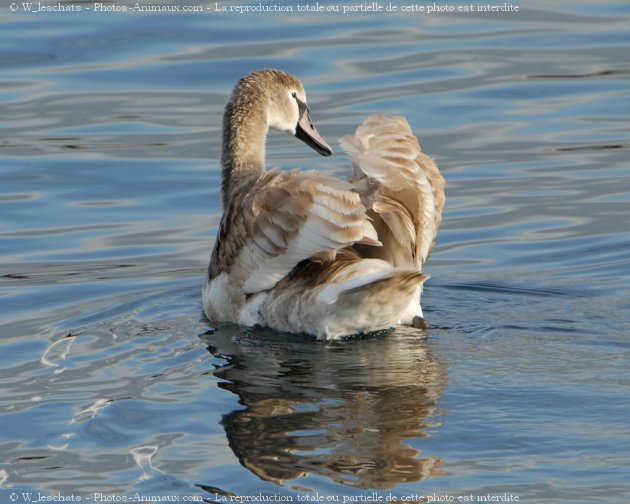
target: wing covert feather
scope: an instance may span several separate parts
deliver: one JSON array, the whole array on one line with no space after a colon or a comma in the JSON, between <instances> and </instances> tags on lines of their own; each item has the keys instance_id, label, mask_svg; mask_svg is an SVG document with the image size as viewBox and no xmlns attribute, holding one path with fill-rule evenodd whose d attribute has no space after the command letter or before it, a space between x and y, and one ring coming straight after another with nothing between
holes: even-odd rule
<instances>
[{"instance_id":1,"label":"wing covert feather","mask_svg":"<svg viewBox=\"0 0 630 504\"><path fill-rule=\"evenodd\" d=\"M209 272L211 280L224 270L243 283L245 295L272 288L300 262L308 258L334 257L335 252L356 242L366 242L377 246L376 233L367 218L360 197L348 182L330 178L317 172L283 171L276 169L264 173L256 179L248 181L236 190L230 207L222 219Z\"/></svg>"}]
</instances>

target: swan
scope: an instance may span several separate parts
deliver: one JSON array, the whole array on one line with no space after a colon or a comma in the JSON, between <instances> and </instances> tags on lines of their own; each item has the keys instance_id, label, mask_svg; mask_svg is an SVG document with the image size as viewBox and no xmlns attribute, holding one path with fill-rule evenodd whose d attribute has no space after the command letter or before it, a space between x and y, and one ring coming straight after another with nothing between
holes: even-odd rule
<instances>
[{"instance_id":1,"label":"swan","mask_svg":"<svg viewBox=\"0 0 630 504\"><path fill-rule=\"evenodd\" d=\"M325 157L332 154L331 148L318 132L311 119L304 87L296 77L279 70L254 71L239 80L226 106L223 119L221 189L223 213L211 256L203 291L203 309L209 320L250 326L259 325L286 332L311 334L320 339L332 339L389 328L398 324L408 324L427 329L428 325L423 317L420 301L424 281L429 277L422 272L422 266L431 254L442 218L445 181L433 160L424 154L407 121L399 117L369 116L353 135L341 138L340 143L351 159L352 170L348 180L340 180L318 171L265 169L266 137L270 128L292 134Z\"/></svg>"}]
</instances>

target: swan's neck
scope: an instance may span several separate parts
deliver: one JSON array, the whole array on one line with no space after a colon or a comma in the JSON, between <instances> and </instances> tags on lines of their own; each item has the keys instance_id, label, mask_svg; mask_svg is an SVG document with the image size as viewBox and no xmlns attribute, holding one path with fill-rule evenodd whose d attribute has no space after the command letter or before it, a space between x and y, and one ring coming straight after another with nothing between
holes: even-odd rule
<instances>
[{"instance_id":1,"label":"swan's neck","mask_svg":"<svg viewBox=\"0 0 630 504\"><path fill-rule=\"evenodd\" d=\"M268 128L268 120L267 101L245 99L237 94L226 106L223 122L222 167L222 198L224 209L228 207L235 189L251 177L260 175L265 170L265 147Z\"/></svg>"}]
</instances>

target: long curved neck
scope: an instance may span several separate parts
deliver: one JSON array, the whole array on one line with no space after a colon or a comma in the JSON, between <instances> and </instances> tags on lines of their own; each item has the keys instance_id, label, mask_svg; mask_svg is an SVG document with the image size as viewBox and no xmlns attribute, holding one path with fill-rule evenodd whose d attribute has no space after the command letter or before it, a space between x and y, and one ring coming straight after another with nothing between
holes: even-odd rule
<instances>
[{"instance_id":1,"label":"long curved neck","mask_svg":"<svg viewBox=\"0 0 630 504\"><path fill-rule=\"evenodd\" d=\"M259 175L265 170L265 147L268 128L267 107L268 100L261 100L261 94L250 97L236 91L226 106L223 121L222 158L222 199L224 210L228 207L235 189L248 178Z\"/></svg>"}]
</instances>

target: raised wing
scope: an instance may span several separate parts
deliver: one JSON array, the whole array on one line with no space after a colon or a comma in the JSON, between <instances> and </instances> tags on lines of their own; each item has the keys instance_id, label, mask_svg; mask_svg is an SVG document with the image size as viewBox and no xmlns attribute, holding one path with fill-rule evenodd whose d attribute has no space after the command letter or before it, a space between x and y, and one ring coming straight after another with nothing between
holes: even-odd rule
<instances>
[{"instance_id":1,"label":"raised wing","mask_svg":"<svg viewBox=\"0 0 630 504\"><path fill-rule=\"evenodd\" d=\"M376 232L366 217L365 208L359 196L347 182L330 178L317 172L283 171L275 169L245 183L236 191L229 208L224 214L209 269L210 280L226 270L233 281L242 282L244 294L250 294L271 288L304 259L318 260L333 259L338 250L358 242L371 245L380 245L376 237Z\"/></svg>"},{"instance_id":2,"label":"raised wing","mask_svg":"<svg viewBox=\"0 0 630 504\"><path fill-rule=\"evenodd\" d=\"M353 171L349 180L359 193L383 247L360 247L362 254L387 260L395 266L415 263L419 268L427 260L434 246L437 231L441 223L445 197L444 190L445 182L433 160L424 154L407 121L403 118L388 118L381 116L369 116L353 135L342 138L341 145L351 158Z\"/></svg>"}]
</instances>

